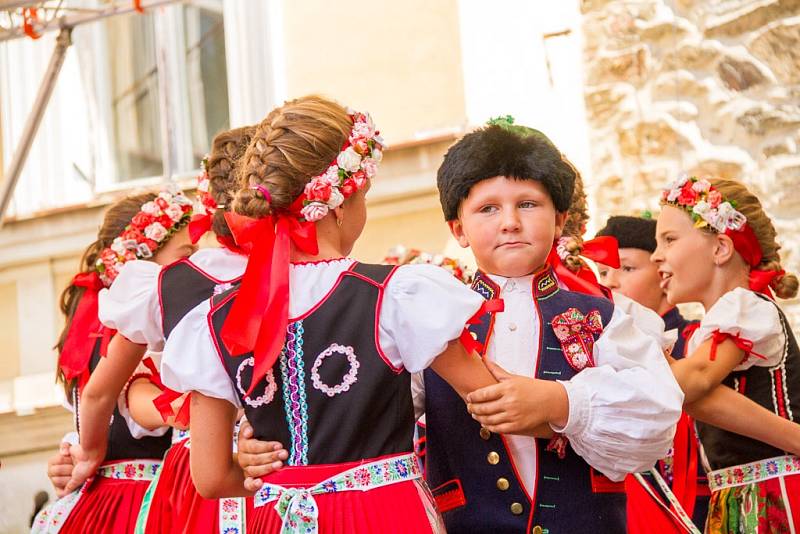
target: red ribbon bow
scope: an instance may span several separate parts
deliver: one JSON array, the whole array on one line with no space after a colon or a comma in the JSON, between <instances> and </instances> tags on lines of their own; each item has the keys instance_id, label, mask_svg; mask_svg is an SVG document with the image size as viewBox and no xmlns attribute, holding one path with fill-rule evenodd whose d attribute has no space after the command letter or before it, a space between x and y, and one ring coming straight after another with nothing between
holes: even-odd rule
<instances>
[{"instance_id":1,"label":"red ribbon bow","mask_svg":"<svg viewBox=\"0 0 800 534\"><path fill-rule=\"evenodd\" d=\"M504 311L504 300L497 298L489 300L483 302L477 312L471 318L467 320L467 325L474 324L479 324L483 316L488 313L496 313ZM483 355L484 345L476 340L466 326L460 337L460 341L468 354L474 353Z\"/></svg>"},{"instance_id":2,"label":"red ribbon bow","mask_svg":"<svg viewBox=\"0 0 800 534\"><path fill-rule=\"evenodd\" d=\"M582 246L581 255L582 255L594 261L611 267L616 269L620 267L619 248L617 237L609 236L598 236L593 239L583 242Z\"/></svg>"},{"instance_id":3,"label":"red ribbon bow","mask_svg":"<svg viewBox=\"0 0 800 534\"><path fill-rule=\"evenodd\" d=\"M610 294L597 280L594 274L588 267L582 266L576 274L565 266L557 253L554 245L547 258L547 263L551 266L559 281L563 283L569 290L582 293L606 298L610 298Z\"/></svg>"},{"instance_id":4,"label":"red ribbon bow","mask_svg":"<svg viewBox=\"0 0 800 534\"><path fill-rule=\"evenodd\" d=\"M79 273L72 280L71 285L85 288L71 320L69 331L59 356L59 365L67 381L79 376L85 379L88 372L89 363L96 339L102 332L103 328L98 317L98 293L104 286L97 272L92 271L87 273Z\"/></svg>"},{"instance_id":5,"label":"red ribbon bow","mask_svg":"<svg viewBox=\"0 0 800 534\"><path fill-rule=\"evenodd\" d=\"M191 217L188 227L191 243L196 244L202 236L210 230L212 226L212 215L208 213L203 214L197 214Z\"/></svg>"},{"instance_id":6,"label":"red ribbon bow","mask_svg":"<svg viewBox=\"0 0 800 534\"><path fill-rule=\"evenodd\" d=\"M712 341L709 358L712 362L716 359L717 347L726 340L729 339L741 350L745 353L745 355L742 361L746 360L749 356L754 356L760 359L766 360L766 357L753 351L754 343L750 340L740 337L739 334L733 334L721 332L718 330L713 332L712 337Z\"/></svg>"},{"instance_id":7,"label":"red ribbon bow","mask_svg":"<svg viewBox=\"0 0 800 534\"><path fill-rule=\"evenodd\" d=\"M785 274L785 270L775 271L767 271L755 269L751 269L749 276L749 285L750 289L764 294L773 299L774 297L769 286L775 278L781 277Z\"/></svg>"},{"instance_id":8,"label":"red ribbon bow","mask_svg":"<svg viewBox=\"0 0 800 534\"><path fill-rule=\"evenodd\" d=\"M269 216L261 219L254 219L227 212L225 218L239 246L252 245L248 264L240 286L240 290L221 331L222 341L231 355L237 356L250 352L254 352L254 367L248 395L273 366L282 349L288 324L289 302L289 269L291 245L310 255L318 255L315 224L310 222L300 222L291 209L289 213Z\"/></svg>"}]
</instances>

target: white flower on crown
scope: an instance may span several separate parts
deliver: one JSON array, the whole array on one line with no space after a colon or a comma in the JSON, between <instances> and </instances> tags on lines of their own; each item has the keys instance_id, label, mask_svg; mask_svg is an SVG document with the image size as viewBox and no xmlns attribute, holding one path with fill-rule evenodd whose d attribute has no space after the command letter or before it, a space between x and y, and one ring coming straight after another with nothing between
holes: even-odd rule
<instances>
[{"instance_id":1,"label":"white flower on crown","mask_svg":"<svg viewBox=\"0 0 800 534\"><path fill-rule=\"evenodd\" d=\"M717 221L718 225L716 228L718 231L723 232L727 229L736 230L740 230L742 226L746 223L746 217L735 209L729 202L722 202L717 209Z\"/></svg>"},{"instance_id":2,"label":"white flower on crown","mask_svg":"<svg viewBox=\"0 0 800 534\"><path fill-rule=\"evenodd\" d=\"M174 204L169 205L164 211L167 216L171 219L176 222L180 220L184 216L183 210L179 207L181 206Z\"/></svg>"},{"instance_id":3,"label":"white flower on crown","mask_svg":"<svg viewBox=\"0 0 800 534\"><path fill-rule=\"evenodd\" d=\"M376 147L371 151L371 155L372 159L379 163L380 162L381 162L383 157L383 153L381 149L377 147Z\"/></svg>"},{"instance_id":4,"label":"white flower on crown","mask_svg":"<svg viewBox=\"0 0 800 534\"><path fill-rule=\"evenodd\" d=\"M329 210L328 205L317 202L313 202L308 204L301 209L301 214L305 220L311 222L315 222L321 219L326 216Z\"/></svg>"},{"instance_id":5,"label":"white flower on crown","mask_svg":"<svg viewBox=\"0 0 800 534\"><path fill-rule=\"evenodd\" d=\"M125 254L126 249L120 237L116 237L112 242L110 247L116 254L121 256Z\"/></svg>"},{"instance_id":6,"label":"white flower on crown","mask_svg":"<svg viewBox=\"0 0 800 534\"><path fill-rule=\"evenodd\" d=\"M666 199L669 202L675 202L678 198L680 196L681 190L679 185L678 187L674 187L670 188L668 193Z\"/></svg>"},{"instance_id":7,"label":"white flower on crown","mask_svg":"<svg viewBox=\"0 0 800 534\"><path fill-rule=\"evenodd\" d=\"M375 126L369 114L364 114L362 120L361 118L355 122L352 130L351 139L359 137L370 138L374 137L375 133Z\"/></svg>"},{"instance_id":8,"label":"white flower on crown","mask_svg":"<svg viewBox=\"0 0 800 534\"><path fill-rule=\"evenodd\" d=\"M145 228L144 233L145 237L154 241L159 242L167 235L168 231L162 224L158 222L154 222L149 225Z\"/></svg>"},{"instance_id":9,"label":"white flower on crown","mask_svg":"<svg viewBox=\"0 0 800 534\"><path fill-rule=\"evenodd\" d=\"M327 168L324 174L320 176L317 180L325 182L329 184L333 187L338 187L340 179L338 172L339 168L338 164L333 164Z\"/></svg>"},{"instance_id":10,"label":"white flower on crown","mask_svg":"<svg viewBox=\"0 0 800 534\"><path fill-rule=\"evenodd\" d=\"M327 202L327 206L331 209L339 207L345 200L343 195L338 188L332 188L329 198Z\"/></svg>"},{"instance_id":11,"label":"white flower on crown","mask_svg":"<svg viewBox=\"0 0 800 534\"><path fill-rule=\"evenodd\" d=\"M704 200L700 200L693 206L692 211L696 214L701 217L708 222L708 216L712 209L709 203Z\"/></svg>"},{"instance_id":12,"label":"white flower on crown","mask_svg":"<svg viewBox=\"0 0 800 534\"><path fill-rule=\"evenodd\" d=\"M161 210L155 202L149 201L141 206L141 211L148 214L157 216L160 215Z\"/></svg>"},{"instance_id":13,"label":"white flower on crown","mask_svg":"<svg viewBox=\"0 0 800 534\"><path fill-rule=\"evenodd\" d=\"M692 185L692 189L697 192L700 193L708 192L711 188L711 184L708 180L704 179L699 179Z\"/></svg>"},{"instance_id":14,"label":"white flower on crown","mask_svg":"<svg viewBox=\"0 0 800 534\"><path fill-rule=\"evenodd\" d=\"M337 157L337 166L351 173L357 171L360 167L362 158L355 150L352 146L339 153Z\"/></svg>"}]
</instances>

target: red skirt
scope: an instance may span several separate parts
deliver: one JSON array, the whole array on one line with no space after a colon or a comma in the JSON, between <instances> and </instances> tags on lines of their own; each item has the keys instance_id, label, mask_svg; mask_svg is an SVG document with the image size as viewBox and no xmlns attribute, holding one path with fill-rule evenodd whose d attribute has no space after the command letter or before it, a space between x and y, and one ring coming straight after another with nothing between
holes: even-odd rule
<instances>
[{"instance_id":1,"label":"red skirt","mask_svg":"<svg viewBox=\"0 0 800 534\"><path fill-rule=\"evenodd\" d=\"M220 500L211 500L203 498L197 491L191 477L190 466L190 450L185 440L174 444L166 453L161 472L157 481L145 527L145 534L190 533L217 534L220 530ZM247 499L246 504L249 510L252 506L252 499Z\"/></svg>"},{"instance_id":2,"label":"red skirt","mask_svg":"<svg viewBox=\"0 0 800 534\"><path fill-rule=\"evenodd\" d=\"M435 506L433 498L422 478L401 482L364 491L345 491L315 495L319 516L319 534L350 534L356 532L380 532L384 534L429 533L444 532L444 528ZM264 482L289 488L310 487L358 465L363 462L354 462L342 464L285 467L264 478ZM282 521L275 509L275 501L248 511L247 528L248 533L268 534L281 532Z\"/></svg>"},{"instance_id":3,"label":"red skirt","mask_svg":"<svg viewBox=\"0 0 800 534\"><path fill-rule=\"evenodd\" d=\"M67 534L73 533L78 534L93 533L100 534L128 534L134 531L141 503L150 482L146 480L133 480L117 479L97 476L81 496L59 532Z\"/></svg>"}]
</instances>

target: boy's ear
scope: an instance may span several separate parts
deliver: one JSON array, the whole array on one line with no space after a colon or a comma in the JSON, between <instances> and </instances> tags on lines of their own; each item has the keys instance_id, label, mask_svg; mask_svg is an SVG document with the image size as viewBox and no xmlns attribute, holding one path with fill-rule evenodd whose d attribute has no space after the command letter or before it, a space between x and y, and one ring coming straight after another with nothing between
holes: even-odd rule
<instances>
[{"instance_id":1,"label":"boy's ear","mask_svg":"<svg viewBox=\"0 0 800 534\"><path fill-rule=\"evenodd\" d=\"M568 215L568 212L556 212L555 217L555 239L562 237L562 233L565 226Z\"/></svg>"},{"instance_id":2,"label":"boy's ear","mask_svg":"<svg viewBox=\"0 0 800 534\"><path fill-rule=\"evenodd\" d=\"M446 221L451 233L461 247L465 248L469 247L469 243L463 230L463 225L459 219L453 219L455 220Z\"/></svg>"},{"instance_id":3,"label":"boy's ear","mask_svg":"<svg viewBox=\"0 0 800 534\"><path fill-rule=\"evenodd\" d=\"M721 266L729 262L734 255L735 251L734 245L730 237L724 234L715 234L716 242L713 255L714 262L717 266Z\"/></svg>"}]
</instances>

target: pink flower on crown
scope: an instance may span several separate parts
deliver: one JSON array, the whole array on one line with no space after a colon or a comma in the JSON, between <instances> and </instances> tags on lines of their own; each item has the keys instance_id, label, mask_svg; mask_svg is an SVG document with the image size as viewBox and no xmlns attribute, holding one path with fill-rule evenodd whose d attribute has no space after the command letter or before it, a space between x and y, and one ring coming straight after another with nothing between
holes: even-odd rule
<instances>
[{"instance_id":1,"label":"pink flower on crown","mask_svg":"<svg viewBox=\"0 0 800 534\"><path fill-rule=\"evenodd\" d=\"M167 235L168 231L162 224L158 222L154 222L148 226L144 229L144 234L147 238L157 242L162 240Z\"/></svg>"},{"instance_id":2,"label":"pink flower on crown","mask_svg":"<svg viewBox=\"0 0 800 534\"><path fill-rule=\"evenodd\" d=\"M362 155L366 154L369 149L368 141L364 138L358 138L351 141L352 145L356 152Z\"/></svg>"},{"instance_id":3,"label":"pink flower on crown","mask_svg":"<svg viewBox=\"0 0 800 534\"><path fill-rule=\"evenodd\" d=\"M369 115L359 115L356 119L352 132L351 138L355 138L359 137L370 138L376 134L374 123Z\"/></svg>"},{"instance_id":4,"label":"pink flower on crown","mask_svg":"<svg viewBox=\"0 0 800 534\"><path fill-rule=\"evenodd\" d=\"M704 179L700 179L692 184L692 189L698 193L708 192L711 188L711 184L708 180Z\"/></svg>"},{"instance_id":5,"label":"pink flower on crown","mask_svg":"<svg viewBox=\"0 0 800 534\"><path fill-rule=\"evenodd\" d=\"M709 191L707 195L706 200L712 208L717 208L722 201L722 195L718 190L714 189L714 190Z\"/></svg>"},{"instance_id":6,"label":"pink flower on crown","mask_svg":"<svg viewBox=\"0 0 800 534\"><path fill-rule=\"evenodd\" d=\"M329 184L333 187L338 187L340 181L339 172L339 168L337 164L333 164L325 171L326 172L317 179L325 182Z\"/></svg>"},{"instance_id":7,"label":"pink flower on crown","mask_svg":"<svg viewBox=\"0 0 800 534\"><path fill-rule=\"evenodd\" d=\"M362 188L365 185L368 178L365 172L363 171L358 171L352 174L351 178L355 184L358 189Z\"/></svg>"},{"instance_id":8,"label":"pink flower on crown","mask_svg":"<svg viewBox=\"0 0 800 534\"><path fill-rule=\"evenodd\" d=\"M371 178L375 176L377 172L378 165L377 161L371 158L365 158L361 163L361 167L364 171L367 177L367 178Z\"/></svg>"},{"instance_id":9,"label":"pink flower on crown","mask_svg":"<svg viewBox=\"0 0 800 534\"><path fill-rule=\"evenodd\" d=\"M164 211L166 215L170 217L171 220L177 222L182 218L184 214L184 209L180 206L175 204L171 204L173 205L168 206Z\"/></svg>"},{"instance_id":10,"label":"pink flower on crown","mask_svg":"<svg viewBox=\"0 0 800 534\"><path fill-rule=\"evenodd\" d=\"M356 192L358 188L354 179L353 178L349 178L344 181L344 183L341 188L342 193L345 198L349 198L352 194Z\"/></svg>"},{"instance_id":11,"label":"pink flower on crown","mask_svg":"<svg viewBox=\"0 0 800 534\"><path fill-rule=\"evenodd\" d=\"M161 209L157 206L155 202L149 201L142 205L141 212L155 216L160 215Z\"/></svg>"},{"instance_id":12,"label":"pink flower on crown","mask_svg":"<svg viewBox=\"0 0 800 534\"><path fill-rule=\"evenodd\" d=\"M326 202L331 195L332 185L323 179L314 179L305 186L304 192L306 197L309 201L317 201Z\"/></svg>"},{"instance_id":13,"label":"pink flower on crown","mask_svg":"<svg viewBox=\"0 0 800 534\"><path fill-rule=\"evenodd\" d=\"M312 202L301 209L301 214L306 221L315 222L321 219L326 216L329 210L328 205L317 202Z\"/></svg>"}]
</instances>

